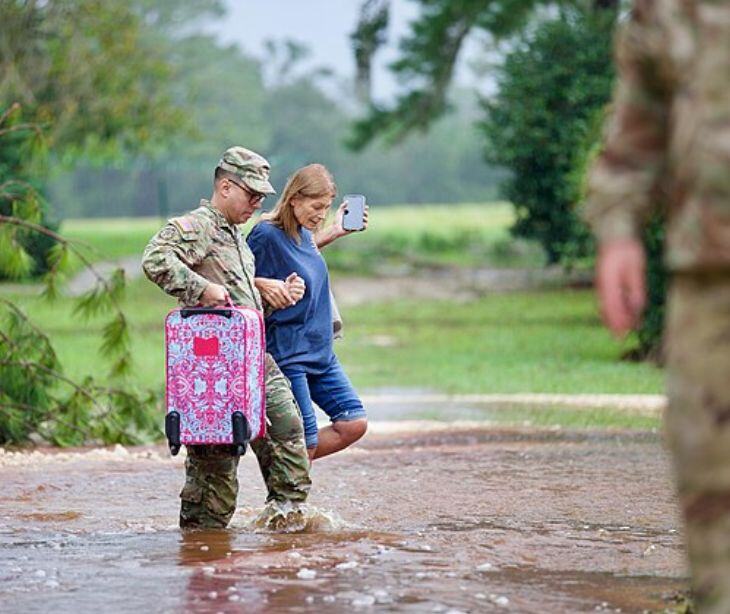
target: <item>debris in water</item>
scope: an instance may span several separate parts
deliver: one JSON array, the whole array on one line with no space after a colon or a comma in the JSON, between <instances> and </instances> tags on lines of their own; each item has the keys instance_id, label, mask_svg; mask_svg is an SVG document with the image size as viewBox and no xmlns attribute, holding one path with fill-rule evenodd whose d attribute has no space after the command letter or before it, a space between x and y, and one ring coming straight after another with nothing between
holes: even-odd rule
<instances>
[{"instance_id":1,"label":"debris in water","mask_svg":"<svg viewBox=\"0 0 730 614\"><path fill-rule=\"evenodd\" d=\"M380 603L392 603L392 598L387 591L382 589L378 589L373 592L377 602Z\"/></svg>"},{"instance_id":2,"label":"debris in water","mask_svg":"<svg viewBox=\"0 0 730 614\"><path fill-rule=\"evenodd\" d=\"M125 447L120 444L116 444L113 449L113 454L118 457L126 457L130 456L128 451Z\"/></svg>"},{"instance_id":3,"label":"debris in water","mask_svg":"<svg viewBox=\"0 0 730 614\"><path fill-rule=\"evenodd\" d=\"M315 579L318 573L314 570L306 568L302 568L298 571L297 576L298 578L307 580L311 579Z\"/></svg>"},{"instance_id":4,"label":"debris in water","mask_svg":"<svg viewBox=\"0 0 730 614\"><path fill-rule=\"evenodd\" d=\"M358 563L355 561L347 561L349 562L345 562L335 565L336 569L352 569L358 567Z\"/></svg>"},{"instance_id":5,"label":"debris in water","mask_svg":"<svg viewBox=\"0 0 730 614\"><path fill-rule=\"evenodd\" d=\"M355 598L351 601L352 606L357 607L368 607L374 605L376 600L374 596L370 595L363 595Z\"/></svg>"},{"instance_id":6,"label":"debris in water","mask_svg":"<svg viewBox=\"0 0 730 614\"><path fill-rule=\"evenodd\" d=\"M493 570L493 566L490 562L486 562L481 564L476 567L476 570L480 572L490 571Z\"/></svg>"}]
</instances>

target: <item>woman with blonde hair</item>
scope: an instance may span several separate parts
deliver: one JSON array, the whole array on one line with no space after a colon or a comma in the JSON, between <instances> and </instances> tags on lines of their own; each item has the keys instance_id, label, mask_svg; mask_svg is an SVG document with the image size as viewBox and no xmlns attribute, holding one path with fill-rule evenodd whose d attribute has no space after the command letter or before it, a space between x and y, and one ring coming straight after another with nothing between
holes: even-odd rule
<instances>
[{"instance_id":1,"label":"woman with blonde hair","mask_svg":"<svg viewBox=\"0 0 730 614\"><path fill-rule=\"evenodd\" d=\"M343 202L338 209L333 224L324 230L323 224L337 191L335 183L329 171L322 164L311 164L298 170L289 179L277 204L252 230L247 241L256 259L256 284L264 299L274 309L266 318L267 350L290 381L302 414L306 442L310 459L320 458L345 448L363 436L367 427L366 413L358 396L333 351L333 321L328 268L318 249L351 232L342 229L342 221L347 202ZM318 431L313 401L330 417L331 425Z\"/></svg>"}]
</instances>

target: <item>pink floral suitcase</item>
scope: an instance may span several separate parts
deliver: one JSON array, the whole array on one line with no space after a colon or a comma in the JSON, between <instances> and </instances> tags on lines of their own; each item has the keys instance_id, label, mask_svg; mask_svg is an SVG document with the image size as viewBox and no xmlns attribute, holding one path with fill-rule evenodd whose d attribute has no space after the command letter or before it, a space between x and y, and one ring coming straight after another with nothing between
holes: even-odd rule
<instances>
[{"instance_id":1,"label":"pink floral suitcase","mask_svg":"<svg viewBox=\"0 0 730 614\"><path fill-rule=\"evenodd\" d=\"M166 399L167 411L165 428L171 453L176 456L182 444L230 445L233 454L244 454L248 442L265 435L266 429L264 380L265 358L265 340L262 314L255 309L227 306L211 308L180 308L171 311L166 318L165 326L166 346Z\"/></svg>"}]
</instances>

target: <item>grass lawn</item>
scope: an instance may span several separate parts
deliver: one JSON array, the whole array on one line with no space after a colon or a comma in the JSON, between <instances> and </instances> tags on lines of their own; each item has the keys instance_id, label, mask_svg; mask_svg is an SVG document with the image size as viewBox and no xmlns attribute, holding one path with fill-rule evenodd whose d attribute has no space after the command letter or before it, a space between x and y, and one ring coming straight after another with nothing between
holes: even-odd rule
<instances>
[{"instance_id":1,"label":"grass lawn","mask_svg":"<svg viewBox=\"0 0 730 614\"><path fill-rule=\"evenodd\" d=\"M590 291L555 290L496 294L466 303L416 300L378 303L343 309L347 338L336 343L336 350L357 388L362 392L399 389L460 393L552 392L557 393L659 393L662 389L662 371L650 365L624 362L619 359L627 345L611 338L597 319L593 296ZM334 273L378 273L374 263L406 267L453 265L539 266L542 258L532 245L516 242L508 236L513 210L504 202L479 205L392 206L372 210L370 228L327 249L326 258ZM0 295L17 301L52 338L69 376L106 373L108 362L98 352L102 320L84 322L74 315L70 298L49 305L15 285L0 286ZM132 326L135 371L128 384L163 391L164 371L163 320L176 302L143 278L130 283L124 305ZM66 220L61 230L67 236L84 241L96 249L95 261L141 254L144 245L161 224L159 219ZM493 419L572 426L656 426L656 419L630 417L616 412L578 412L559 408L537 411L515 408Z\"/></svg>"},{"instance_id":2,"label":"grass lawn","mask_svg":"<svg viewBox=\"0 0 730 614\"><path fill-rule=\"evenodd\" d=\"M399 206L389 206L371 210L371 222L367 231L337 242L327 249L327 259L331 270L343 272L374 273L385 267L420 267L452 265L469 266L540 266L544 260L537 245L512 239L507 231L513 220L513 210L507 202L478 204ZM65 220L60 231L67 237L81 241L93 248L88 254L94 261L140 254L149 239L161 226L162 221L156 218L119 218L103 219ZM243 229L246 234L251 228L250 222Z\"/></svg>"},{"instance_id":3,"label":"grass lawn","mask_svg":"<svg viewBox=\"0 0 730 614\"><path fill-rule=\"evenodd\" d=\"M456 393L552 392L559 393L659 393L662 388L662 372L651 364L620 361L625 344L615 341L601 325L595 312L594 297L590 291L561 290L555 291L497 294L469 303L407 301L358 307L344 313L346 339L337 343L337 351L355 382L364 387L413 387Z\"/></svg>"},{"instance_id":4,"label":"grass lawn","mask_svg":"<svg viewBox=\"0 0 730 614\"><path fill-rule=\"evenodd\" d=\"M344 310L346 338L336 343L336 350L356 386L362 391L384 388L413 388L454 393L529 392L598 393L656 393L662 390L662 372L653 366L619 361L624 346L615 340L599 325L590 291L556 291L498 294L468 303L409 301L368 305ZM161 390L163 383L163 318L176 304L144 278L130 283L125 305L133 328L133 344L136 363L134 382ZM98 353L100 322L83 323L72 314L72 304L68 299L49 305L34 297L18 296L17 300L44 329L48 330L70 375L104 372L107 363Z\"/></svg>"}]
</instances>

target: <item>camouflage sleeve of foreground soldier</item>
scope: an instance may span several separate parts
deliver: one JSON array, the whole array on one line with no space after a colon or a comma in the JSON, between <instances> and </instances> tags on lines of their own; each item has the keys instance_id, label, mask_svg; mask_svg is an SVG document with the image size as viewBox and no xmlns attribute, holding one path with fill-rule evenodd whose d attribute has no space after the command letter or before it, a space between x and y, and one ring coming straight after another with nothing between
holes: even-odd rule
<instances>
[{"instance_id":1,"label":"camouflage sleeve of foreground soldier","mask_svg":"<svg viewBox=\"0 0 730 614\"><path fill-rule=\"evenodd\" d=\"M194 219L191 215L183 218L173 218L150 240L143 254L142 267L147 277L167 293L178 298L184 305L195 305L209 282L192 268L205 258L210 240L200 219Z\"/></svg>"},{"instance_id":2,"label":"camouflage sleeve of foreground soldier","mask_svg":"<svg viewBox=\"0 0 730 614\"><path fill-rule=\"evenodd\" d=\"M630 19L620 32L616 47L616 59L618 78L604 141L604 147L589 173L588 200L585 215L600 243L624 239L639 239L643 225L656 207L656 187L665 163L667 142L670 89L662 64L668 37L658 20L651 0L646 0L637 3Z\"/></svg>"}]
</instances>

